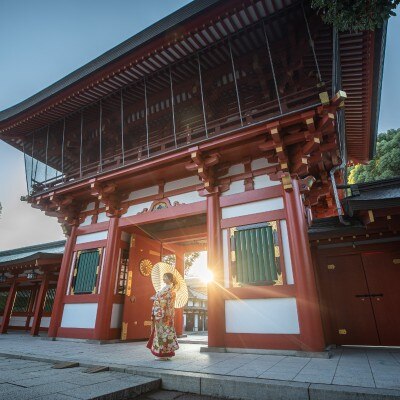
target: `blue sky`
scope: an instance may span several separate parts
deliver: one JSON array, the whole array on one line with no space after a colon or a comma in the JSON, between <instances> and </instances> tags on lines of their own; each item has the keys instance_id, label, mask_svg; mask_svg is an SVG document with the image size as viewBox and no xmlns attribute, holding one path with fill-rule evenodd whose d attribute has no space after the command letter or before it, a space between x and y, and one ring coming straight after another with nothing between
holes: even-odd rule
<instances>
[{"instance_id":1,"label":"blue sky","mask_svg":"<svg viewBox=\"0 0 400 400\"><path fill-rule=\"evenodd\" d=\"M19 0L0 0L0 110L7 108L29 97L158 20L190 2L185 0L112 0L37 0L33 1ZM26 194L26 186L22 154L0 141L0 200L3 206L3 215L0 220L0 250L43 242L62 239L63 235L59 226L55 219L44 215L41 211L33 209L25 203L19 201L20 196ZM389 22L384 74L379 132L400 127L400 79L397 74L400 67L400 17L394 17Z\"/></svg>"}]
</instances>

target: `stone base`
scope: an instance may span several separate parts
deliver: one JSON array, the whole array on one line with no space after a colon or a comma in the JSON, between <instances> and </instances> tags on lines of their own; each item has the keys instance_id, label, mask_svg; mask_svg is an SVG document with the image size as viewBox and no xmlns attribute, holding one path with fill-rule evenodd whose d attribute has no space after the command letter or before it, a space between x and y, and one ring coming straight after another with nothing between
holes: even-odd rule
<instances>
[{"instance_id":1,"label":"stone base","mask_svg":"<svg viewBox=\"0 0 400 400\"><path fill-rule=\"evenodd\" d=\"M291 350L260 349L231 348L219 347L213 347L205 346L200 348L200 352L205 353L209 352L212 353L226 353L249 354L268 355L289 356L296 357L319 358L325 358L327 359L331 357L331 353L329 350L322 352L311 352Z\"/></svg>"}]
</instances>

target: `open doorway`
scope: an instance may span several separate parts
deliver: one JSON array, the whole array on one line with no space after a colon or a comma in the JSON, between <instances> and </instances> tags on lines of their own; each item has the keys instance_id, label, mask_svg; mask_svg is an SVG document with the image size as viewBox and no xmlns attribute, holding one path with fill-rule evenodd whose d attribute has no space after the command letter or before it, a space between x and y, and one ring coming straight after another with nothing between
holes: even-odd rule
<instances>
[{"instance_id":1,"label":"open doorway","mask_svg":"<svg viewBox=\"0 0 400 400\"><path fill-rule=\"evenodd\" d=\"M207 267L207 250L200 251L190 251L184 253L184 278L188 288L188 301L183 310L176 311L178 314L183 313L181 321L178 317L177 322L182 324L182 337L181 341L189 343L196 342L207 343L208 339L208 310L207 285L211 278L210 273ZM176 258L174 253L163 257L163 261L176 266ZM203 243L206 249L206 240L200 240L197 244Z\"/></svg>"},{"instance_id":2,"label":"open doorway","mask_svg":"<svg viewBox=\"0 0 400 400\"><path fill-rule=\"evenodd\" d=\"M207 304L207 282L210 278L207 268L206 214L198 214L189 217L169 219L130 227L125 231L131 234L131 247L129 251L129 258L128 289L136 298L135 304L130 303L128 295L124 304L122 330L122 338L128 340L137 340L146 339L150 332L149 326L150 322L151 304L148 299L153 293L150 274L143 274L141 267L145 263L152 265L161 260L173 265L184 278L188 287L189 297L188 302L183 309L175 309L175 326L180 342L196 342L207 343L208 338L207 331L208 327Z\"/></svg>"}]
</instances>

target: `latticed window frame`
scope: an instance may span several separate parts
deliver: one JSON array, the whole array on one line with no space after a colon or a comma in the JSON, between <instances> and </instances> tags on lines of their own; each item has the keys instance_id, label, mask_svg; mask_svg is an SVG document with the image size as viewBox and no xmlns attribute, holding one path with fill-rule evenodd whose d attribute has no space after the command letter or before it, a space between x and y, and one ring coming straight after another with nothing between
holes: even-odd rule
<instances>
[{"instance_id":1,"label":"latticed window frame","mask_svg":"<svg viewBox=\"0 0 400 400\"><path fill-rule=\"evenodd\" d=\"M47 290L44 304L43 309L44 313L51 313L53 308L56 292L56 288L54 287L55 288L50 288Z\"/></svg>"},{"instance_id":2,"label":"latticed window frame","mask_svg":"<svg viewBox=\"0 0 400 400\"><path fill-rule=\"evenodd\" d=\"M103 257L103 248L90 248L92 249L79 250L76 254L73 271L73 275L71 284L70 295L81 295L96 294L98 291L98 284ZM89 291L90 290L76 292L76 288L79 266L79 262L82 255L91 252L95 251L99 252L98 253L98 259L97 263L95 276L93 288Z\"/></svg>"},{"instance_id":3,"label":"latticed window frame","mask_svg":"<svg viewBox=\"0 0 400 400\"><path fill-rule=\"evenodd\" d=\"M1 316L4 312L4 309L7 301L8 295L8 291L0 291L0 314Z\"/></svg>"},{"instance_id":4,"label":"latticed window frame","mask_svg":"<svg viewBox=\"0 0 400 400\"><path fill-rule=\"evenodd\" d=\"M283 275L284 267L283 251L280 227L280 220L273 220L259 223L234 227L230 227L230 238L229 242L230 254L230 282L232 287L261 286L276 286L285 284L285 280ZM235 232L239 231L243 231L266 227L271 226L275 235L276 235L274 242L274 252L273 256L275 260L277 275L276 273L276 279L266 280L261 280L250 282L241 282L238 280L237 261L237 251L235 247ZM279 262L276 262L277 258Z\"/></svg>"},{"instance_id":5,"label":"latticed window frame","mask_svg":"<svg viewBox=\"0 0 400 400\"><path fill-rule=\"evenodd\" d=\"M12 311L12 313L26 313L28 312L32 294L32 290L30 289L19 289L21 290L17 290L15 297L13 306ZM26 303L22 305L26 306L22 309L19 303L21 300L20 298L22 293L26 293L27 295L22 297L24 297L23 301Z\"/></svg>"}]
</instances>

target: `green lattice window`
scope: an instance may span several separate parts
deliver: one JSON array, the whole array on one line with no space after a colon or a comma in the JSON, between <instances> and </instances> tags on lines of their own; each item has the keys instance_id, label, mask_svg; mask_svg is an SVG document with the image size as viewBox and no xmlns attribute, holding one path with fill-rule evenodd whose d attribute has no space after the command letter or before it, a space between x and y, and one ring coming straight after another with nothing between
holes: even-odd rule
<instances>
[{"instance_id":1,"label":"green lattice window","mask_svg":"<svg viewBox=\"0 0 400 400\"><path fill-rule=\"evenodd\" d=\"M89 294L96 293L96 288L97 278L99 273L101 256L101 248L97 249L94 249L79 251L76 258L71 293L74 294Z\"/></svg>"},{"instance_id":2,"label":"green lattice window","mask_svg":"<svg viewBox=\"0 0 400 400\"><path fill-rule=\"evenodd\" d=\"M57 288L49 288L47 291L44 306L44 312L49 313L53 312L52 311L53 306L55 297L56 289Z\"/></svg>"},{"instance_id":3,"label":"green lattice window","mask_svg":"<svg viewBox=\"0 0 400 400\"><path fill-rule=\"evenodd\" d=\"M4 310L6 303L8 295L8 292L6 291L0 291L0 313L1 315L4 311Z\"/></svg>"},{"instance_id":4,"label":"green lattice window","mask_svg":"<svg viewBox=\"0 0 400 400\"><path fill-rule=\"evenodd\" d=\"M12 312L26 312L28 311L31 294L31 290L18 290L16 293L15 299Z\"/></svg>"},{"instance_id":5,"label":"green lattice window","mask_svg":"<svg viewBox=\"0 0 400 400\"><path fill-rule=\"evenodd\" d=\"M231 229L231 242L232 280L234 286L251 285L274 285L282 283L280 264L280 258L279 239L276 221L266 223L240 227Z\"/></svg>"}]
</instances>

